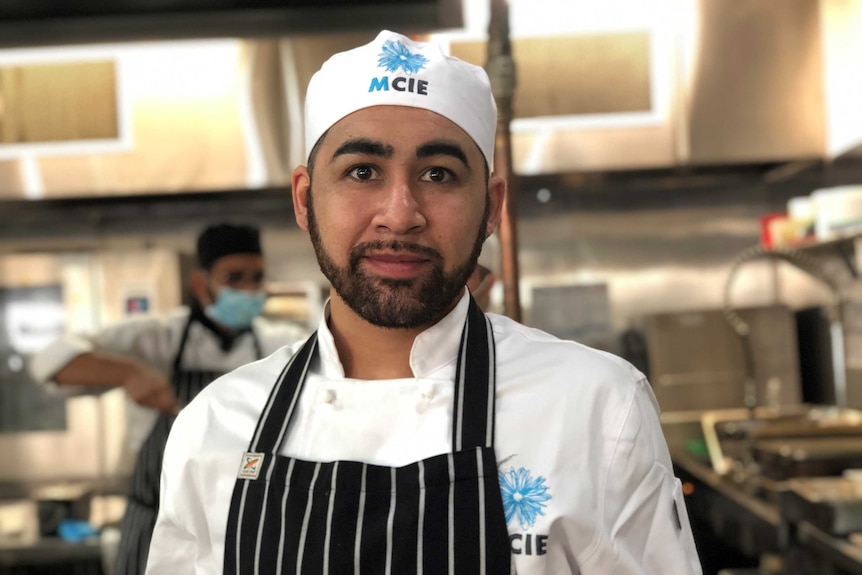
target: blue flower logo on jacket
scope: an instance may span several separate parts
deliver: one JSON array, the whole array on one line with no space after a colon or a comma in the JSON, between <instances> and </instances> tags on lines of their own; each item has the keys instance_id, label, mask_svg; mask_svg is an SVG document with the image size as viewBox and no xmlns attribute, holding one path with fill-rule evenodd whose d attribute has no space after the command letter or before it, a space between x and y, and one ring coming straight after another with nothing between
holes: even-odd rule
<instances>
[{"instance_id":1,"label":"blue flower logo on jacket","mask_svg":"<svg viewBox=\"0 0 862 575\"><path fill-rule=\"evenodd\" d=\"M399 41L388 40L383 45L383 50L379 55L378 66L384 68L389 72L397 72L400 68L407 74L413 74L424 68L428 61L426 57L421 54L415 53L411 53L403 43Z\"/></svg>"},{"instance_id":2,"label":"blue flower logo on jacket","mask_svg":"<svg viewBox=\"0 0 862 575\"><path fill-rule=\"evenodd\" d=\"M545 483L545 478L541 476L533 478L528 470L522 467L516 470L512 468L507 472L499 472L499 480L505 515L506 523L510 522L512 518L516 518L522 529L526 530L532 526L539 515L544 516L544 510L547 501L552 498Z\"/></svg>"}]
</instances>

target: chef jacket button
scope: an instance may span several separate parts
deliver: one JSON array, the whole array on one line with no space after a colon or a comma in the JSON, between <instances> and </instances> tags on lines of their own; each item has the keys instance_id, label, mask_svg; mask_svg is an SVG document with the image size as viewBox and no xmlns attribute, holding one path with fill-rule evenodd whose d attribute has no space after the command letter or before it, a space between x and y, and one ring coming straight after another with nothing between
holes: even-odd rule
<instances>
[{"instance_id":1,"label":"chef jacket button","mask_svg":"<svg viewBox=\"0 0 862 575\"><path fill-rule=\"evenodd\" d=\"M336 398L336 395L334 391L330 389L326 389L323 393L322 398L322 403L333 404Z\"/></svg>"},{"instance_id":2,"label":"chef jacket button","mask_svg":"<svg viewBox=\"0 0 862 575\"><path fill-rule=\"evenodd\" d=\"M436 388L432 383L423 385L421 393L424 398L429 400L434 398L436 394Z\"/></svg>"}]
</instances>

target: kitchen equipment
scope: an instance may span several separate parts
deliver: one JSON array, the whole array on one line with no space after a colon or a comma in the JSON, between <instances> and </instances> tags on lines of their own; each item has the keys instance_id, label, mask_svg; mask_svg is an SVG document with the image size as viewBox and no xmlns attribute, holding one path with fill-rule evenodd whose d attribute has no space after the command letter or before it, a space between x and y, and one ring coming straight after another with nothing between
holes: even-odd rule
<instances>
[{"instance_id":1,"label":"kitchen equipment","mask_svg":"<svg viewBox=\"0 0 862 575\"><path fill-rule=\"evenodd\" d=\"M862 435L847 437L779 438L752 442L752 458L758 464L760 476L776 481L781 481L799 477L832 476L840 475L844 470L853 467L862 467Z\"/></svg>"},{"instance_id":2,"label":"kitchen equipment","mask_svg":"<svg viewBox=\"0 0 862 575\"><path fill-rule=\"evenodd\" d=\"M795 478L786 483L787 489L782 492L779 499L782 517L789 522L795 523L806 521L833 535L847 535L854 532L862 531L862 482L842 477Z\"/></svg>"},{"instance_id":3,"label":"kitchen equipment","mask_svg":"<svg viewBox=\"0 0 862 575\"><path fill-rule=\"evenodd\" d=\"M88 521L90 516L90 508L92 493L87 487L81 485L67 484L58 484L35 489L32 494L32 498L36 500L39 520L39 531L42 536L57 536L60 525L66 520L77 520Z\"/></svg>"},{"instance_id":4,"label":"kitchen equipment","mask_svg":"<svg viewBox=\"0 0 862 575\"><path fill-rule=\"evenodd\" d=\"M23 499L19 500L8 500L0 501L0 547L7 544L30 543L38 539L39 533L36 504L32 500Z\"/></svg>"},{"instance_id":5,"label":"kitchen equipment","mask_svg":"<svg viewBox=\"0 0 862 575\"><path fill-rule=\"evenodd\" d=\"M843 409L831 406L796 405L778 409L759 407L752 412L746 409L706 411L701 417L702 432L714 470L722 476L734 470L746 472L737 477L741 481L747 478L743 475L755 473L772 480L783 480L789 477L839 474L844 469L855 466L853 462L862 457L862 412L852 409Z\"/></svg>"},{"instance_id":6,"label":"kitchen equipment","mask_svg":"<svg viewBox=\"0 0 862 575\"><path fill-rule=\"evenodd\" d=\"M819 241L826 241L862 232L862 185L849 185L815 190L810 194L814 205L814 219L815 235Z\"/></svg>"},{"instance_id":7,"label":"kitchen equipment","mask_svg":"<svg viewBox=\"0 0 862 575\"><path fill-rule=\"evenodd\" d=\"M744 406L747 369L743 347L719 309L654 314L646 317L646 334L650 381L663 413L680 411L733 409ZM751 326L750 341L755 350L754 367L757 383L757 395L763 402L784 408L801 403L798 349L793 313L785 306L746 307L737 311Z\"/></svg>"}]
</instances>

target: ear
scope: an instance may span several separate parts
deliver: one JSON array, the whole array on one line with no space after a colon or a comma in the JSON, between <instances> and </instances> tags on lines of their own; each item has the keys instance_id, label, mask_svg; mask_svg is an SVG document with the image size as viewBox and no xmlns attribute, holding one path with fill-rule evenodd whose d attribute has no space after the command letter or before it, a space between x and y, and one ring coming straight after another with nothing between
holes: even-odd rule
<instances>
[{"instance_id":1,"label":"ear","mask_svg":"<svg viewBox=\"0 0 862 575\"><path fill-rule=\"evenodd\" d=\"M292 196L296 222L302 230L308 231L308 192L310 188L310 177L306 166L299 166L292 172Z\"/></svg>"},{"instance_id":2,"label":"ear","mask_svg":"<svg viewBox=\"0 0 862 575\"><path fill-rule=\"evenodd\" d=\"M486 231L486 238L493 234L501 220L506 198L507 186L506 180L500 176L492 176L489 180L488 184L489 210L489 216Z\"/></svg>"},{"instance_id":3,"label":"ear","mask_svg":"<svg viewBox=\"0 0 862 575\"><path fill-rule=\"evenodd\" d=\"M192 295L204 308L212 303L212 299L207 285L206 272L201 269L196 269L191 272L189 279L189 290Z\"/></svg>"}]
</instances>

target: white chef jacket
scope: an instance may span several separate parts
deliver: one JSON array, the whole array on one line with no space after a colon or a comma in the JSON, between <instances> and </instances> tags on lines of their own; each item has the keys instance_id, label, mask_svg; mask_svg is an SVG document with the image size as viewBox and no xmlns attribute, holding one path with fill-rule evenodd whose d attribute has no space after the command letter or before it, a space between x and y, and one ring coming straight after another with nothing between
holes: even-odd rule
<instances>
[{"instance_id":1,"label":"white chef jacket","mask_svg":"<svg viewBox=\"0 0 862 575\"><path fill-rule=\"evenodd\" d=\"M605 575L701 574L679 482L673 475L670 457L659 424L658 407L645 376L621 358L523 326L503 316L489 314L496 343L496 453L515 566L520 575L575 573ZM325 319L319 326L318 356L313 362L281 455L312 461L356 460L378 465L400 466L451 451L452 392L458 347L468 305L467 293L451 313L415 338L409 361L415 377L389 380L361 380L346 378ZM182 411L172 429L165 452L159 514L149 556L147 575L222 574L224 540L230 502L240 464L270 391L289 358L301 345L295 344L216 380Z\"/></svg>"},{"instance_id":2,"label":"white chef jacket","mask_svg":"<svg viewBox=\"0 0 862 575\"><path fill-rule=\"evenodd\" d=\"M174 362L190 312L185 306L165 316L140 316L109 326L94 335L69 334L61 337L30 358L30 372L34 379L71 395L102 393L111 389L92 386L57 386L52 380L55 374L76 356L96 349L132 356L163 373L170 380ZM186 369L226 373L244 364L259 359L250 332L240 335L229 352L223 351L215 334L198 322L192 322L181 361L181 366ZM285 345L294 343L308 335L309 330L298 324L287 322L274 322L255 317L253 329L261 348L261 353L265 356ZM127 443L130 450L136 451L149 434L159 411L139 405L127 397L126 409L127 421Z\"/></svg>"}]
</instances>

